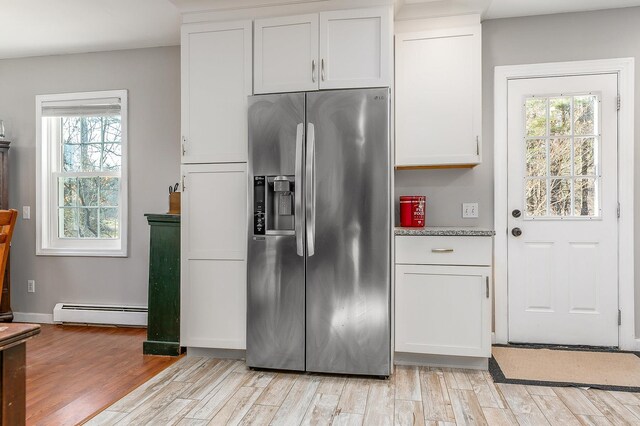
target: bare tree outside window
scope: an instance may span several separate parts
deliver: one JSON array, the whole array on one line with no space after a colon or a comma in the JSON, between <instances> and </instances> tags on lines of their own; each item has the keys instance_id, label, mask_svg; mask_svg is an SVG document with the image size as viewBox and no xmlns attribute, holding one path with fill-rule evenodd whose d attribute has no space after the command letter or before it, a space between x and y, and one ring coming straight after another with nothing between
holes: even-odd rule
<instances>
[{"instance_id":1,"label":"bare tree outside window","mask_svg":"<svg viewBox=\"0 0 640 426\"><path fill-rule=\"evenodd\" d=\"M598 111L599 98L591 93L583 95L566 95L546 97L533 97L525 99L525 184L526 216L531 217L595 217L599 215L597 188L599 180L597 166L599 148Z\"/></svg>"},{"instance_id":2,"label":"bare tree outside window","mask_svg":"<svg viewBox=\"0 0 640 426\"><path fill-rule=\"evenodd\" d=\"M61 137L61 163L62 176L58 178L59 190L59 207L61 220L59 222L59 238L119 239L119 201L120 177L110 176L110 172L121 171L121 116L108 116L55 118L60 121Z\"/></svg>"}]
</instances>

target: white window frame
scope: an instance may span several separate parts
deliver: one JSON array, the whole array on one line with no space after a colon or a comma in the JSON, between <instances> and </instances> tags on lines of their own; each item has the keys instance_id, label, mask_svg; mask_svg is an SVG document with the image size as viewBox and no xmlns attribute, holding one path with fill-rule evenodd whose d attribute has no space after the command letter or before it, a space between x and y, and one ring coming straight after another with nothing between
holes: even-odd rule
<instances>
[{"instance_id":1,"label":"white window frame","mask_svg":"<svg viewBox=\"0 0 640 426\"><path fill-rule=\"evenodd\" d=\"M75 256L127 257L128 245L128 101L127 90L102 91L41 95L36 96L36 247L36 255ZM58 237L58 225L54 211L58 209L58 204L55 196L57 192L57 181L53 167L54 154L50 145L51 136L42 134L47 130L42 127L42 108L44 102L59 101L79 101L105 98L120 98L121 128L121 152L120 197L119 211L120 219L120 237L116 239L71 239Z\"/></svg>"},{"instance_id":2,"label":"white window frame","mask_svg":"<svg viewBox=\"0 0 640 426\"><path fill-rule=\"evenodd\" d=\"M549 169L551 158L549 145L546 151L547 173L543 176L526 176L527 165L526 154L523 158L524 170L525 174L522 188L523 194L522 205L527 207L526 181L532 179L542 179L550 183L547 188L551 188L550 181L557 179L567 179L571 181L571 190L572 206L570 215L550 215L550 190L547 190L547 214L539 216L529 216L524 208L522 220L527 221L602 221L602 210L600 188L602 180L601 167L600 163L602 154L601 147L601 140L602 136L599 127L596 134L584 135L574 135L574 128L573 107L571 113L571 135L550 135L550 113L549 99L563 97L571 97L573 106L573 98L581 96L595 96L597 100L597 122L593 123L601 127L602 113L601 101L602 97L601 92L595 91L592 92L558 93L552 93L523 96L523 106L528 99L537 98L547 99L546 110L547 119L546 134L541 136L527 136L525 128L523 137L525 142L531 140L545 140L548 145L552 139L568 139L572 140L571 149L571 168L573 173L568 175L552 176ZM584 139L593 137L597 142L597 155L595 159L595 175L575 175L574 160L575 139ZM575 215L574 208L575 193L574 188L575 179L592 179L596 182L595 187L594 203L597 213L590 216L581 216ZM523 123L526 123L526 108L523 108Z\"/></svg>"}]
</instances>

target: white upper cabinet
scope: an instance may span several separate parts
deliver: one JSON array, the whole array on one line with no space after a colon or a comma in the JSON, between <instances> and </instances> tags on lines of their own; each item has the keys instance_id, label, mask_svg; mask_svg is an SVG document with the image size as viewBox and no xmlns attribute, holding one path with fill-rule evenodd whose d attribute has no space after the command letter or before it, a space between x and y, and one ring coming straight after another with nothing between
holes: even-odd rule
<instances>
[{"instance_id":1,"label":"white upper cabinet","mask_svg":"<svg viewBox=\"0 0 640 426\"><path fill-rule=\"evenodd\" d=\"M315 14L255 20L254 79L254 93L271 93L343 88L391 86L391 46L392 34L390 22L391 8L364 9L335 11Z\"/></svg>"},{"instance_id":2,"label":"white upper cabinet","mask_svg":"<svg viewBox=\"0 0 640 426\"><path fill-rule=\"evenodd\" d=\"M479 164L481 159L481 33L480 25L460 28L396 34L396 166L402 167L441 166L451 166L468 167Z\"/></svg>"},{"instance_id":3,"label":"white upper cabinet","mask_svg":"<svg viewBox=\"0 0 640 426\"><path fill-rule=\"evenodd\" d=\"M256 20L255 25L254 79L255 93L269 93L316 90L318 85L318 14Z\"/></svg>"},{"instance_id":4,"label":"white upper cabinet","mask_svg":"<svg viewBox=\"0 0 640 426\"><path fill-rule=\"evenodd\" d=\"M247 97L252 94L252 24L250 20L234 22L186 24L182 29L182 163L247 162Z\"/></svg>"},{"instance_id":5,"label":"white upper cabinet","mask_svg":"<svg viewBox=\"0 0 640 426\"><path fill-rule=\"evenodd\" d=\"M368 87L391 86L391 43L392 37L389 14L386 8L324 12L320 14L320 89Z\"/></svg>"}]
</instances>

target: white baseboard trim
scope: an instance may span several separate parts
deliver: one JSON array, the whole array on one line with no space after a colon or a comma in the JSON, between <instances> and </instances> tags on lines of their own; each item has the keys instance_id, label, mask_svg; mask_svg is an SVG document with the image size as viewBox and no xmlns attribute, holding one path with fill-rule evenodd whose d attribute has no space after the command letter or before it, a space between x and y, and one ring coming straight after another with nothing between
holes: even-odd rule
<instances>
[{"instance_id":1,"label":"white baseboard trim","mask_svg":"<svg viewBox=\"0 0 640 426\"><path fill-rule=\"evenodd\" d=\"M224 349L211 348L191 347L187 347L186 352L188 357L192 356L201 357L206 357L227 359L231 359L242 360L246 359L246 350Z\"/></svg>"},{"instance_id":2,"label":"white baseboard trim","mask_svg":"<svg viewBox=\"0 0 640 426\"><path fill-rule=\"evenodd\" d=\"M442 355L422 354L395 352L395 365L429 366L436 367L457 368L483 370L488 370L488 358L480 357L452 356Z\"/></svg>"},{"instance_id":3,"label":"white baseboard trim","mask_svg":"<svg viewBox=\"0 0 640 426\"><path fill-rule=\"evenodd\" d=\"M13 312L14 318L14 322L32 323L49 324L53 324L53 314L32 313L18 312Z\"/></svg>"}]
</instances>

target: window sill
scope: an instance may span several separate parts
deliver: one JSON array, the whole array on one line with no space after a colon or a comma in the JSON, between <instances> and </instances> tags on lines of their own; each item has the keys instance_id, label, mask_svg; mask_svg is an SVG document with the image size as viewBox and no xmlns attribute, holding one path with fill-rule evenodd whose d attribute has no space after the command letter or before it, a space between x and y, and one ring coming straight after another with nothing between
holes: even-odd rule
<instances>
[{"instance_id":1,"label":"window sill","mask_svg":"<svg viewBox=\"0 0 640 426\"><path fill-rule=\"evenodd\" d=\"M53 249L36 249L36 256L56 256L79 257L128 257L126 249L120 250L92 250L64 249L57 248Z\"/></svg>"}]
</instances>

